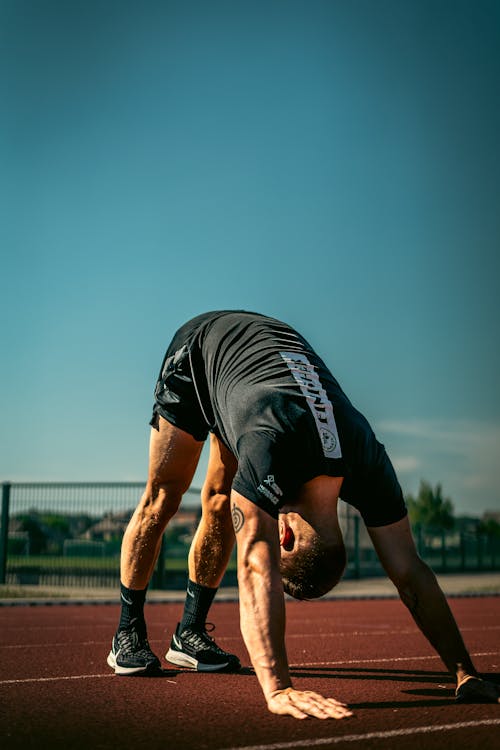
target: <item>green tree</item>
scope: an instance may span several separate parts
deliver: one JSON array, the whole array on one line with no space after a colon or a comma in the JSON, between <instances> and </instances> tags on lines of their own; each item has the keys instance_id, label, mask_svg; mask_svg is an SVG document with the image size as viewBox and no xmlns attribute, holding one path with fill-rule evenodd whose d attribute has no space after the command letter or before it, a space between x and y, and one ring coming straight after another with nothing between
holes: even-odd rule
<instances>
[{"instance_id":1,"label":"green tree","mask_svg":"<svg viewBox=\"0 0 500 750\"><path fill-rule=\"evenodd\" d=\"M30 554L38 555L46 551L47 542L47 538L36 514L23 514L19 516L20 526L21 530L28 533L29 541L29 548Z\"/></svg>"},{"instance_id":2,"label":"green tree","mask_svg":"<svg viewBox=\"0 0 500 750\"><path fill-rule=\"evenodd\" d=\"M478 525L478 530L482 533L487 535L487 536L500 538L500 524L495 520L490 518L486 520L481 520Z\"/></svg>"},{"instance_id":3,"label":"green tree","mask_svg":"<svg viewBox=\"0 0 500 750\"><path fill-rule=\"evenodd\" d=\"M40 515L40 524L46 536L47 541L46 548L46 552L50 554L59 554L62 552L64 540L70 537L70 528L67 516L48 512Z\"/></svg>"},{"instance_id":4,"label":"green tree","mask_svg":"<svg viewBox=\"0 0 500 750\"><path fill-rule=\"evenodd\" d=\"M441 484L438 483L434 489L430 483L422 480L420 486L418 494L416 498L409 494L406 499L410 520L413 526L419 526L431 530L448 530L453 528L454 524L454 509L451 500L443 497Z\"/></svg>"}]
</instances>

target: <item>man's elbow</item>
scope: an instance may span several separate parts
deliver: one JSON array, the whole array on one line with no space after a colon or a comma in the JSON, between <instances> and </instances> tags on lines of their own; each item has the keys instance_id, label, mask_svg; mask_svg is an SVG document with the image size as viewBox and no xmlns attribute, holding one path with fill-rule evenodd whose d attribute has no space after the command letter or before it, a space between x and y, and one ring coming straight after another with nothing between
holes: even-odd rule
<instances>
[{"instance_id":1,"label":"man's elbow","mask_svg":"<svg viewBox=\"0 0 500 750\"><path fill-rule=\"evenodd\" d=\"M251 553L238 558L238 579L239 583L245 583L255 579L266 578L269 576L270 570L270 566L269 562L262 559L259 555Z\"/></svg>"},{"instance_id":2,"label":"man's elbow","mask_svg":"<svg viewBox=\"0 0 500 750\"><path fill-rule=\"evenodd\" d=\"M279 570L279 561L277 560L265 550L259 549L259 544L249 548L245 553L238 556L238 582L240 590L245 588L258 589L264 588L269 589L279 586L282 588L281 576Z\"/></svg>"}]
</instances>

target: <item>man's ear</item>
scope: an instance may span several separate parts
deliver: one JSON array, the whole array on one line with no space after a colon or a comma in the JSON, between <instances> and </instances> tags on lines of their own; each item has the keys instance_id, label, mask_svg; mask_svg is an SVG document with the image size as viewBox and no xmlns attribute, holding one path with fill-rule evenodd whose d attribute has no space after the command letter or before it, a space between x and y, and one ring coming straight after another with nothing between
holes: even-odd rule
<instances>
[{"instance_id":1,"label":"man's ear","mask_svg":"<svg viewBox=\"0 0 500 750\"><path fill-rule=\"evenodd\" d=\"M293 549L295 538L293 531L284 518L280 518L280 544L286 551L290 551Z\"/></svg>"}]
</instances>

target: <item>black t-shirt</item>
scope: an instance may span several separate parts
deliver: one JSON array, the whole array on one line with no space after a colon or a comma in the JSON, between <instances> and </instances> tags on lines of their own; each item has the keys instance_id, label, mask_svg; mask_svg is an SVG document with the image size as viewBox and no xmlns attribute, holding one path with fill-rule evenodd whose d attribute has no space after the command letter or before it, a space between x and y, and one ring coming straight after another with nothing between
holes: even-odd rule
<instances>
[{"instance_id":1,"label":"black t-shirt","mask_svg":"<svg viewBox=\"0 0 500 750\"><path fill-rule=\"evenodd\" d=\"M263 315L241 311L219 311L198 316L183 326L174 337L164 362L176 362L176 379L168 378L168 405L157 384L157 411L200 439L202 429L214 431L238 459L238 469L233 482L233 488L275 517L283 504L290 504L302 484L318 475L344 476L341 497L359 508L368 525L382 525L401 519L406 513L400 487L384 448L376 439L366 419L353 406L327 367L304 338L288 325ZM196 399L199 415L196 421L185 389L191 375L193 383L191 400ZM166 382L164 367L159 382Z\"/></svg>"}]
</instances>

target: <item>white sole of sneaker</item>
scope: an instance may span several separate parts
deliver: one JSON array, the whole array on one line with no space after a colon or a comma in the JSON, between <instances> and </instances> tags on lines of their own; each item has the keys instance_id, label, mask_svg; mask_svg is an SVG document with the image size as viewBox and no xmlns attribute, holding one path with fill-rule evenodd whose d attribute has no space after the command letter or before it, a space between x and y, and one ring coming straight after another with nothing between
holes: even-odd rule
<instances>
[{"instance_id":1,"label":"white sole of sneaker","mask_svg":"<svg viewBox=\"0 0 500 750\"><path fill-rule=\"evenodd\" d=\"M148 668L140 667L125 667L117 665L115 655L111 650L107 658L107 663L115 672L115 674L122 675L131 675L146 672Z\"/></svg>"},{"instance_id":2,"label":"white sole of sneaker","mask_svg":"<svg viewBox=\"0 0 500 750\"><path fill-rule=\"evenodd\" d=\"M165 657L167 661L178 666L194 669L200 672L215 672L224 670L229 664L229 662L222 664L213 665L200 663L195 658L184 653L169 649Z\"/></svg>"}]
</instances>

